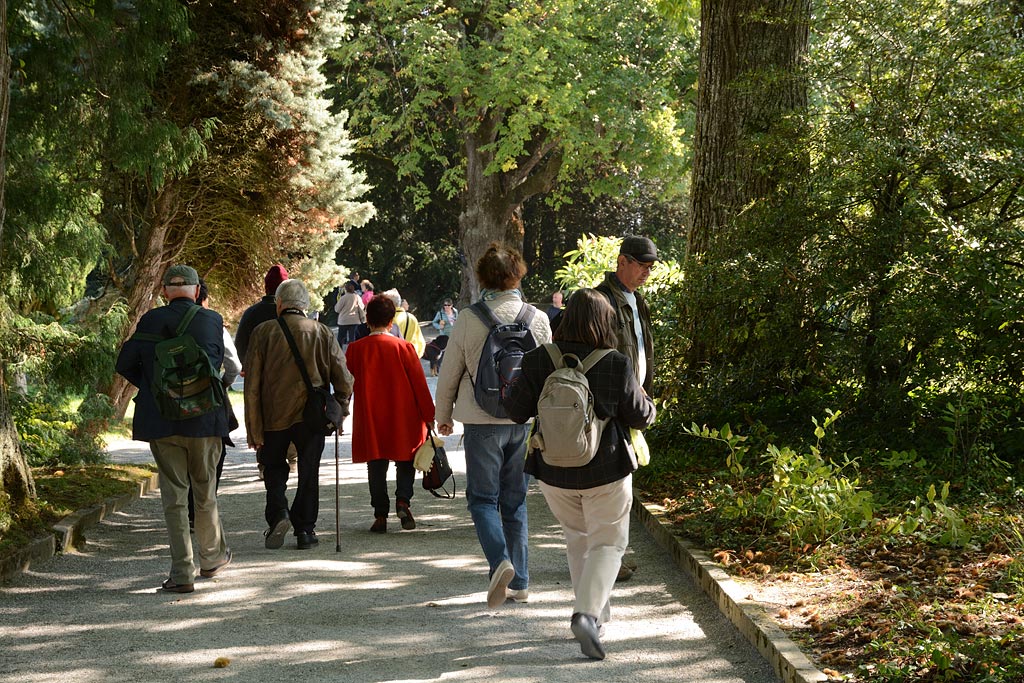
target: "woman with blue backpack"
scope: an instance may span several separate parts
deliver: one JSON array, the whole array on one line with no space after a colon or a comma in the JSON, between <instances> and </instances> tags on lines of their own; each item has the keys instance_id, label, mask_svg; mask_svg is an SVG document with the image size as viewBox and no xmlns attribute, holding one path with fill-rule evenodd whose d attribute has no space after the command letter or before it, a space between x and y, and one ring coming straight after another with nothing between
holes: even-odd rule
<instances>
[{"instance_id":1,"label":"woman with blue backpack","mask_svg":"<svg viewBox=\"0 0 1024 683\"><path fill-rule=\"evenodd\" d=\"M466 461L466 498L473 523L489 566L488 607L495 608L510 599L520 603L528 600L528 530L526 496L528 478L523 472L523 454L528 428L507 418L497 398L503 391L494 357L500 354L505 361L512 361L526 349L550 341L548 317L525 302L518 286L527 269L518 250L492 243L476 264L476 273L481 289L481 300L463 311L453 326L436 389L436 418L439 435L452 435L455 419L463 424ZM505 367L505 375L516 368Z\"/></svg>"},{"instance_id":2,"label":"woman with blue backpack","mask_svg":"<svg viewBox=\"0 0 1024 683\"><path fill-rule=\"evenodd\" d=\"M570 298L551 344L545 344L523 356L519 375L503 402L509 418L520 424L537 417L523 471L536 477L548 505L563 528L575 601L570 627L585 656L602 660L606 654L599 638L602 627L610 618L610 597L628 540L630 511L632 504L632 474L638 466L629 430L647 428L655 419L655 406L638 383L626 356L614 350L617 345L615 315L606 297L593 289L580 289Z\"/></svg>"}]
</instances>

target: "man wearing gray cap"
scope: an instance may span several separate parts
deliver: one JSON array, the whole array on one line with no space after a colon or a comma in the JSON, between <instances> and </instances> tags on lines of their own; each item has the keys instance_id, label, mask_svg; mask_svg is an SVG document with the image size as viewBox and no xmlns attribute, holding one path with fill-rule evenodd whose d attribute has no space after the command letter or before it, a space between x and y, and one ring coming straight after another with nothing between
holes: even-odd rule
<instances>
[{"instance_id":1,"label":"man wearing gray cap","mask_svg":"<svg viewBox=\"0 0 1024 683\"><path fill-rule=\"evenodd\" d=\"M214 577L231 562L231 552L225 542L216 496L216 469L221 453L222 440L229 432L226 400L211 405L208 411L189 417L169 419L158 404L154 391L158 389L153 374L158 373L157 346L161 341L187 333L208 357L213 369L221 368L224 354L223 323L220 314L195 304L199 291L199 276L192 267L175 264L164 274L162 294L168 304L153 309L142 316L132 337L123 344L116 362L115 370L140 390L134 400L133 439L148 442L159 472L159 483L172 560L169 578L160 586L164 592L193 593L196 570L188 520L187 497L190 481L195 499L195 532L201 577ZM179 331L187 315L195 316Z\"/></svg>"},{"instance_id":2,"label":"man wearing gray cap","mask_svg":"<svg viewBox=\"0 0 1024 683\"><path fill-rule=\"evenodd\" d=\"M642 236L629 236L623 239L617 259L616 272L607 272L604 281L595 288L608 298L616 314L618 345L617 350L629 358L638 381L647 395L651 395L653 374L653 341L649 309L639 289L647 280L658 257L656 246L650 239ZM627 580L632 576L635 566L628 566L624 560L617 577L617 581Z\"/></svg>"}]
</instances>

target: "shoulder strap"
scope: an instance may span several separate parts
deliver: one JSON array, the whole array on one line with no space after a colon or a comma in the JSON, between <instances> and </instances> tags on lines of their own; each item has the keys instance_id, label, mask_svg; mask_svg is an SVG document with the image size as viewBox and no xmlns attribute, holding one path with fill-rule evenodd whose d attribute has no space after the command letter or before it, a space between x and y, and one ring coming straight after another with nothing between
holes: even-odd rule
<instances>
[{"instance_id":1,"label":"shoulder strap","mask_svg":"<svg viewBox=\"0 0 1024 683\"><path fill-rule=\"evenodd\" d=\"M564 358L556 344L552 343L545 343L543 346L551 359L556 370L565 367Z\"/></svg>"},{"instance_id":2,"label":"shoulder strap","mask_svg":"<svg viewBox=\"0 0 1024 683\"><path fill-rule=\"evenodd\" d=\"M612 349L594 349L581 363L580 370L584 375L602 359L607 355L612 352Z\"/></svg>"},{"instance_id":3,"label":"shoulder strap","mask_svg":"<svg viewBox=\"0 0 1024 683\"><path fill-rule=\"evenodd\" d=\"M184 315L176 330L176 336L180 336L184 334L192 320L193 320L202 306L197 305L192 305Z\"/></svg>"},{"instance_id":4,"label":"shoulder strap","mask_svg":"<svg viewBox=\"0 0 1024 683\"><path fill-rule=\"evenodd\" d=\"M180 336L184 333L191 322L197 314L201 306L193 304L183 316L176 329L174 336ZM165 336L152 333L136 332L131 338L142 341L146 341L158 343L166 340L172 338L171 336Z\"/></svg>"},{"instance_id":5,"label":"shoulder strap","mask_svg":"<svg viewBox=\"0 0 1024 683\"><path fill-rule=\"evenodd\" d=\"M531 326L536 310L533 306L523 303L522 307L519 312L514 322L521 324L528 329Z\"/></svg>"},{"instance_id":6,"label":"shoulder strap","mask_svg":"<svg viewBox=\"0 0 1024 683\"><path fill-rule=\"evenodd\" d=\"M289 328L283 317L278 317L277 320L281 326L284 335L290 347L308 392L313 392L313 386L304 362L302 358Z\"/></svg>"},{"instance_id":7,"label":"shoulder strap","mask_svg":"<svg viewBox=\"0 0 1024 683\"><path fill-rule=\"evenodd\" d=\"M490 307L483 301L480 301L470 306L470 310L474 312L478 316L488 329L501 324L501 322L494 314Z\"/></svg>"},{"instance_id":8,"label":"shoulder strap","mask_svg":"<svg viewBox=\"0 0 1024 683\"><path fill-rule=\"evenodd\" d=\"M410 317L408 313L406 313L404 330L403 331L403 338L407 338L410 321Z\"/></svg>"}]
</instances>

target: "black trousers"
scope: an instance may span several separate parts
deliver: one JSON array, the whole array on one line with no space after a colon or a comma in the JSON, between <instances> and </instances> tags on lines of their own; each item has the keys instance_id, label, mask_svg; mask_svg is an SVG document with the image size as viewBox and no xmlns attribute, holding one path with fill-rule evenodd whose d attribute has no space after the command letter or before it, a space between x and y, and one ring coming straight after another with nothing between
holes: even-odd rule
<instances>
[{"instance_id":1,"label":"black trousers","mask_svg":"<svg viewBox=\"0 0 1024 683\"><path fill-rule=\"evenodd\" d=\"M259 452L259 461L264 467L264 483L267 494L265 516L268 526L272 526L282 517L289 517L295 533L313 531L318 517L319 505L319 468L325 441L325 436L311 434L300 421L285 430L264 432L264 445ZM297 485L294 498L289 510L287 495L289 472L287 453L290 442L295 444L298 456L297 465Z\"/></svg>"},{"instance_id":2,"label":"black trousers","mask_svg":"<svg viewBox=\"0 0 1024 683\"><path fill-rule=\"evenodd\" d=\"M390 499L387 489L387 474L390 461L384 459L367 461L368 479L372 507L375 517L387 516L390 510ZM415 471L412 461L395 462L396 470L396 502L401 501L408 504L413 496L413 486L415 479Z\"/></svg>"}]
</instances>

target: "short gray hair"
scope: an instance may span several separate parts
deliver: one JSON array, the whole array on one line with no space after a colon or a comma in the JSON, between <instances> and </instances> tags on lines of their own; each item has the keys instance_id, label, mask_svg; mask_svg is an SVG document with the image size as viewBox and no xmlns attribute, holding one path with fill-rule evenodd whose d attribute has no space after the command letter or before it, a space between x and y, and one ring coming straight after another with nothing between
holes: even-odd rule
<instances>
[{"instance_id":1,"label":"short gray hair","mask_svg":"<svg viewBox=\"0 0 1024 683\"><path fill-rule=\"evenodd\" d=\"M397 308L400 306L402 300L400 295L397 289L389 289L382 294L390 299L391 299Z\"/></svg>"},{"instance_id":2,"label":"short gray hair","mask_svg":"<svg viewBox=\"0 0 1024 683\"><path fill-rule=\"evenodd\" d=\"M305 311L309 309L310 305L310 299L308 291L302 281L297 279L286 279L278 287L275 294L275 301L287 308L297 308Z\"/></svg>"}]
</instances>

